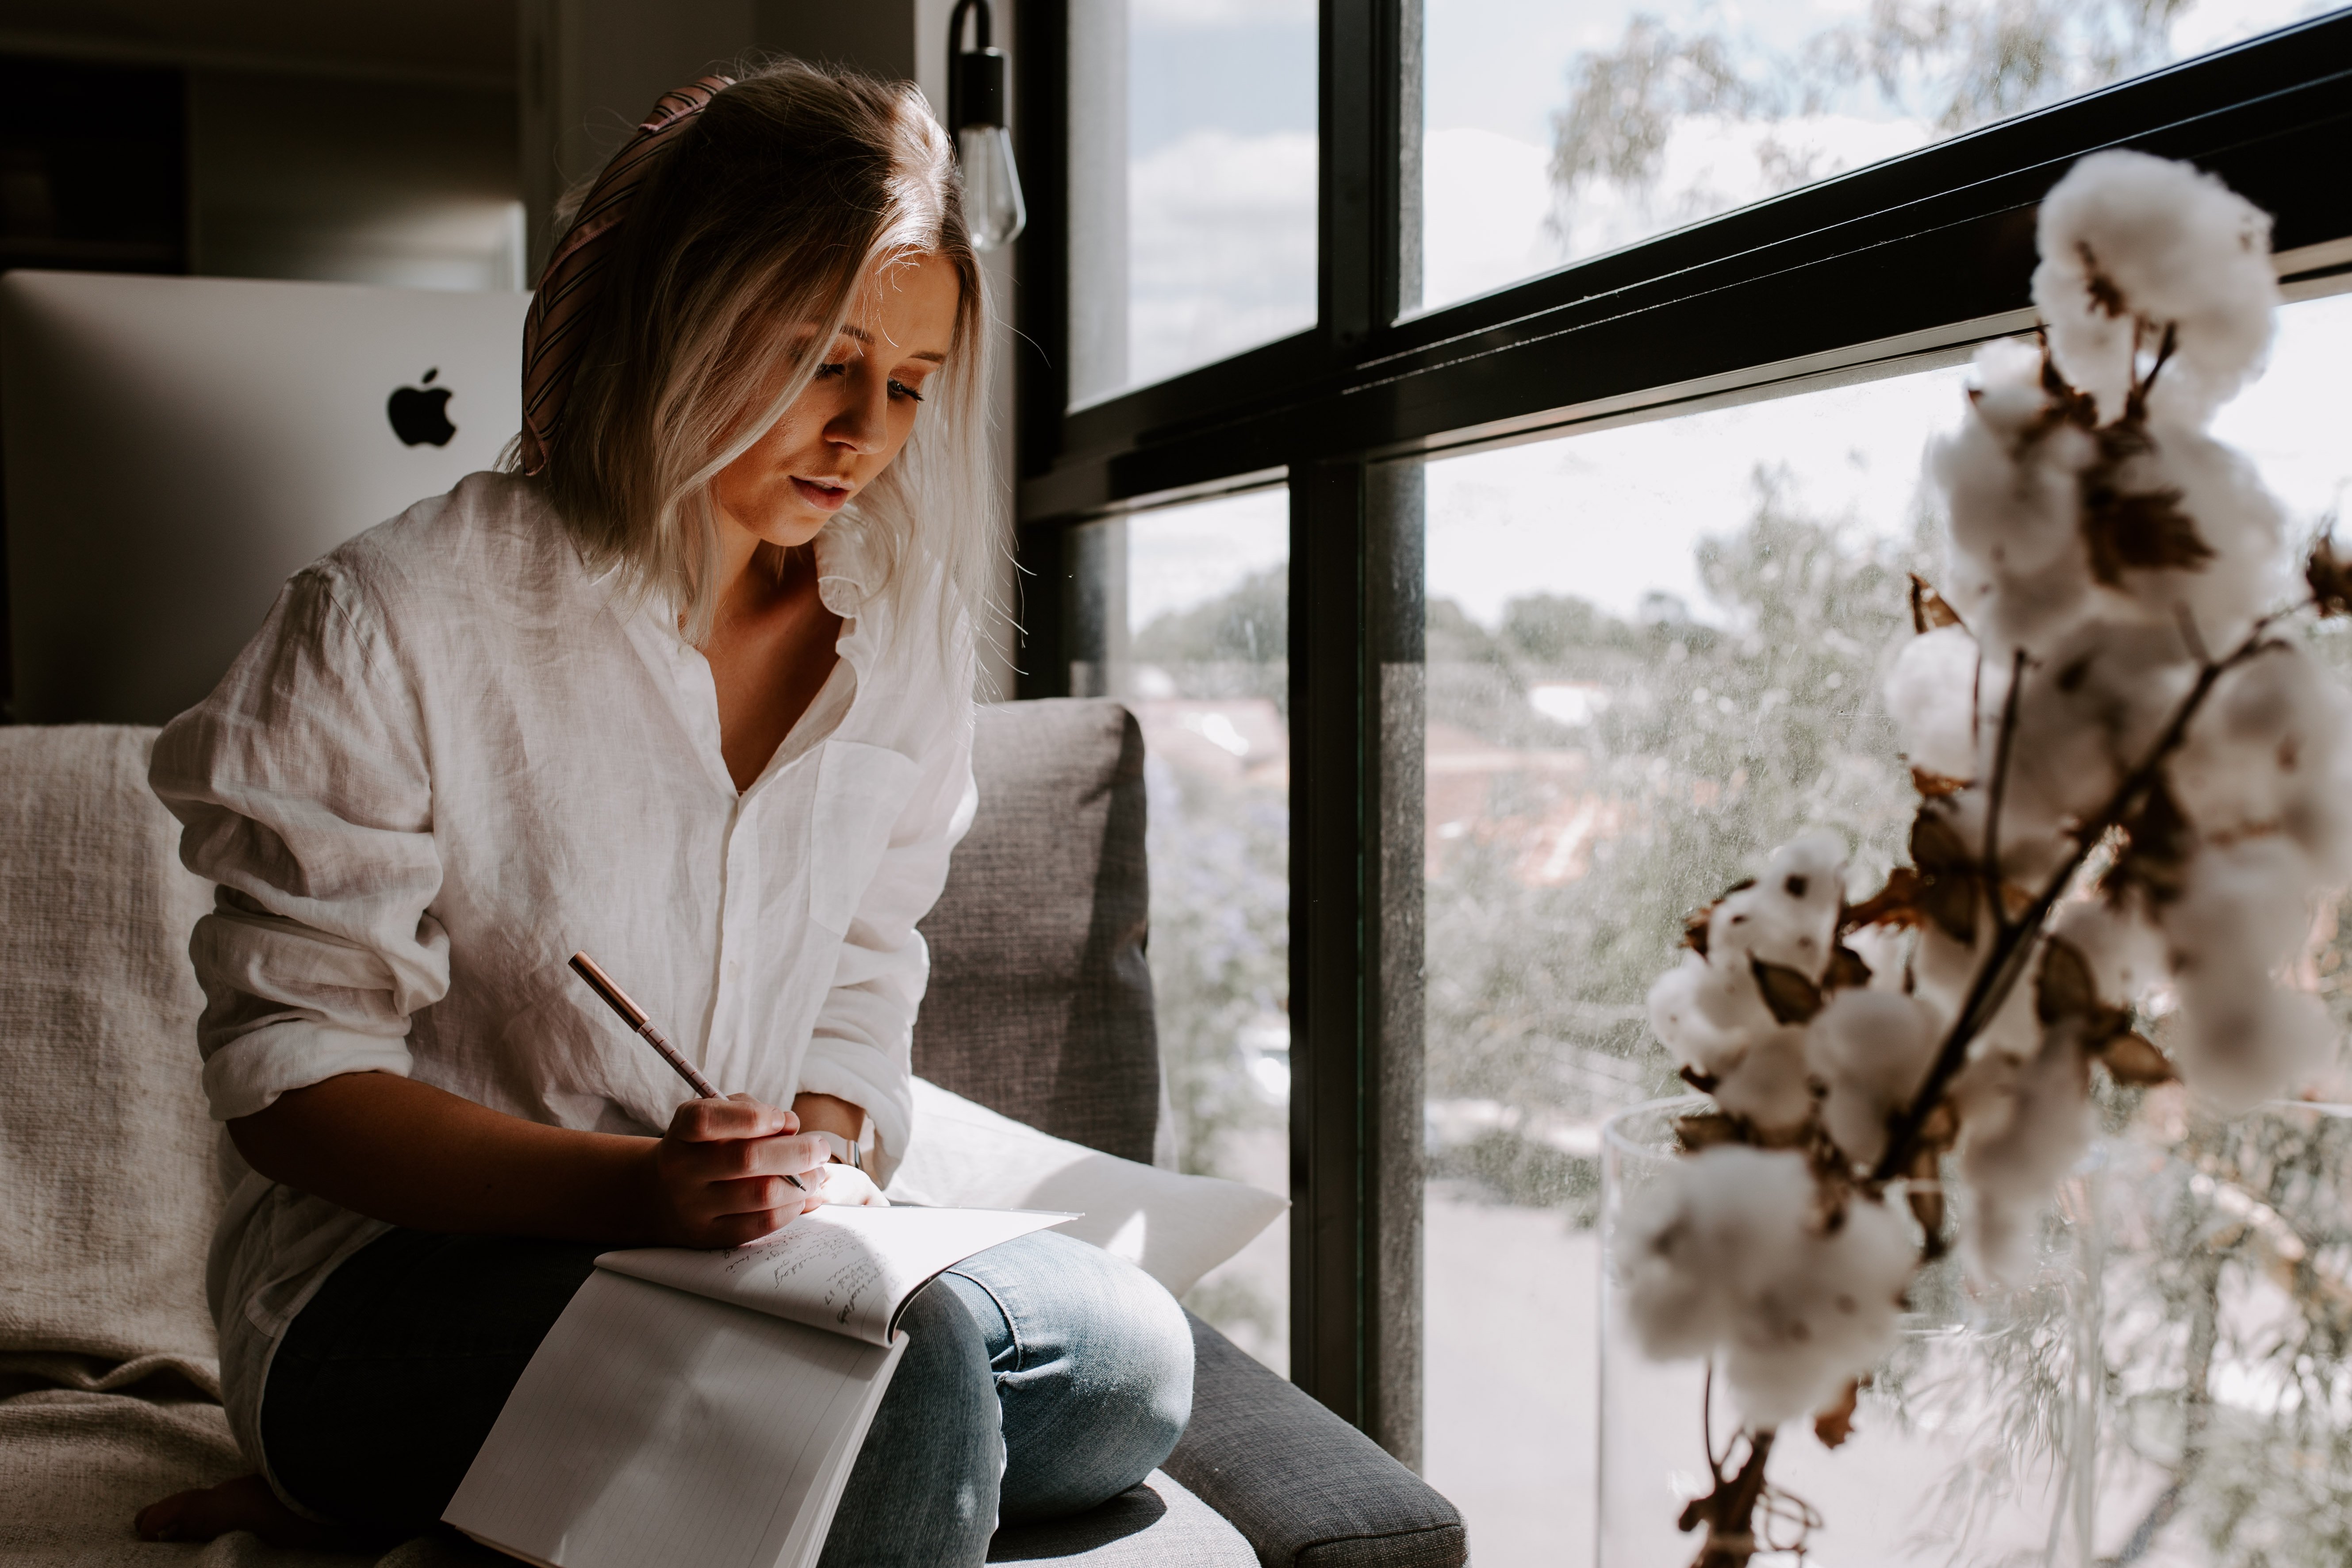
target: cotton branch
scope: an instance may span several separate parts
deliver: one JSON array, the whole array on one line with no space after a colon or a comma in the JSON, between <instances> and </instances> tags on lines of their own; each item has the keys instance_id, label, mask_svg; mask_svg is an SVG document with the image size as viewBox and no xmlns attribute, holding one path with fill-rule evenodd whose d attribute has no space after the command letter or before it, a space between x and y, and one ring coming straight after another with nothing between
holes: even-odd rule
<instances>
[{"instance_id":1,"label":"cotton branch","mask_svg":"<svg viewBox=\"0 0 2352 1568\"><path fill-rule=\"evenodd\" d=\"M1919 1134L1967 1057L1969 1046L2007 999L2024 970L2050 914L2102 839L2144 805L2168 759L2179 750L2189 725L2221 677L2267 651L2285 646L2269 637L2270 628L2292 610L2265 616L2240 646L2221 660L2206 663L2159 739L2095 818L2077 831L2075 850L2014 922L1995 914L1997 939L1941 1045L1925 1082L1891 1126L1887 1149L1871 1173L1871 1181L1881 1184L1904 1173L1919 1149ZM2000 742L2005 760L2015 713L2013 687ZM1998 880L1988 883L1987 897L2000 906ZM1996 773L1993 816L1997 816L1999 777ZM2024 655L2018 655L2021 676Z\"/></svg>"}]
</instances>

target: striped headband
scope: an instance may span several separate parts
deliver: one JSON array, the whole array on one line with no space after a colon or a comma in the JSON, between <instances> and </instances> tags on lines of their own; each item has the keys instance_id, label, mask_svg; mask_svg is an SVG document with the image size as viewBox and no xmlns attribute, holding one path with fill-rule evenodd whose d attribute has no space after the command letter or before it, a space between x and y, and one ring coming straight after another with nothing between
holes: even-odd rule
<instances>
[{"instance_id":1,"label":"striped headband","mask_svg":"<svg viewBox=\"0 0 2352 1568\"><path fill-rule=\"evenodd\" d=\"M570 230L543 269L526 320L523 345L521 464L524 474L535 476L545 469L580 353L582 336L615 237L631 204L671 136L734 81L730 77L712 75L663 95L634 137L610 161L587 195Z\"/></svg>"}]
</instances>

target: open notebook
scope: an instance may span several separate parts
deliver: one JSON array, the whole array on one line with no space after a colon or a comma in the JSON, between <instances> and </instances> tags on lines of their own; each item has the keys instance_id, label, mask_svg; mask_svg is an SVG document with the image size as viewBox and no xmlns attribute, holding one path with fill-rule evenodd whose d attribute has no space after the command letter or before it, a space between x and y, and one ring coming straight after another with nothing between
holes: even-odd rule
<instances>
[{"instance_id":1,"label":"open notebook","mask_svg":"<svg viewBox=\"0 0 2352 1568\"><path fill-rule=\"evenodd\" d=\"M801 1568L814 1563L865 1434L908 1340L895 1327L907 1301L935 1275L977 1252L1075 1216L1057 1213L898 1207L821 1207L763 1243L723 1251L648 1248L605 1253L533 1357L443 1517L486 1546L552 1568Z\"/></svg>"}]
</instances>

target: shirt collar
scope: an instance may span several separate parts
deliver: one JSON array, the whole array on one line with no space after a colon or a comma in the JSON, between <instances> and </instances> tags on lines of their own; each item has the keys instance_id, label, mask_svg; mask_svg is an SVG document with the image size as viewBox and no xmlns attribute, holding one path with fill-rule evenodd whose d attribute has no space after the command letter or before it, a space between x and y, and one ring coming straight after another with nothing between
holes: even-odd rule
<instances>
[{"instance_id":1,"label":"shirt collar","mask_svg":"<svg viewBox=\"0 0 2352 1568\"><path fill-rule=\"evenodd\" d=\"M823 527L814 538L819 598L830 612L845 619L855 619L872 595L872 565L860 521L838 520Z\"/></svg>"}]
</instances>

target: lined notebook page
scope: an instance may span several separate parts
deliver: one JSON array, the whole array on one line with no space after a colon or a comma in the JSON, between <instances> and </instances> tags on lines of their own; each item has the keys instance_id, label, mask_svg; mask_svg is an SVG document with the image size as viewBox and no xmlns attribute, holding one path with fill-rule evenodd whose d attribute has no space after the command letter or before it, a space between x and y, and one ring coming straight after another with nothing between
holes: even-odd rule
<instances>
[{"instance_id":1,"label":"lined notebook page","mask_svg":"<svg viewBox=\"0 0 2352 1568\"><path fill-rule=\"evenodd\" d=\"M499 1550L557 1568L802 1568L814 1563L869 1421L907 1341L885 1348L600 1269L582 1287L532 1360L444 1516L448 1522Z\"/></svg>"},{"instance_id":2,"label":"lined notebook page","mask_svg":"<svg viewBox=\"0 0 2352 1568\"><path fill-rule=\"evenodd\" d=\"M930 1278L977 1252L1077 1216L1062 1212L830 1205L803 1215L772 1238L746 1247L719 1250L640 1248L606 1253L596 1258L600 1268L860 1338L877 1345L887 1342L899 1306Z\"/></svg>"}]
</instances>

